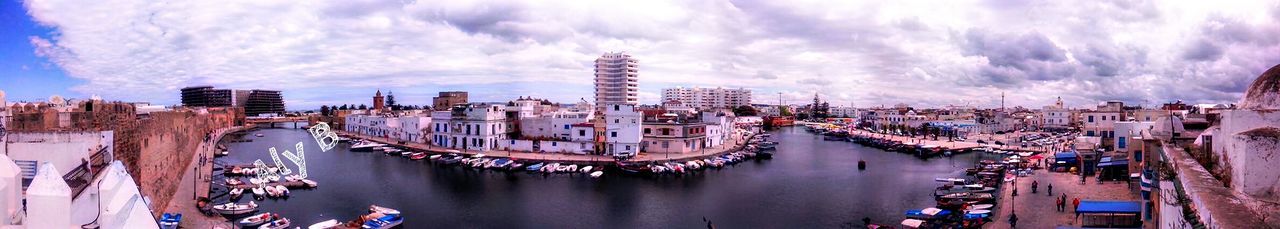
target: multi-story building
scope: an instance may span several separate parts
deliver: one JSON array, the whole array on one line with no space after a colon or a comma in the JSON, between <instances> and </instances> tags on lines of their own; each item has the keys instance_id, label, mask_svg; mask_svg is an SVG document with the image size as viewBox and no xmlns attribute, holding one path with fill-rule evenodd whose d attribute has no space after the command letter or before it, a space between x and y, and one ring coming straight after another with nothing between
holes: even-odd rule
<instances>
[{"instance_id":1,"label":"multi-story building","mask_svg":"<svg viewBox=\"0 0 1280 229\"><path fill-rule=\"evenodd\" d=\"M850 106L837 106L830 108L830 113L831 117L840 118L853 118L858 119L858 109L854 107Z\"/></svg>"},{"instance_id":2,"label":"multi-story building","mask_svg":"<svg viewBox=\"0 0 1280 229\"><path fill-rule=\"evenodd\" d=\"M752 95L751 90L743 88L733 89L727 89L719 87L715 88L703 88L695 87L689 88L678 87L674 88L663 89L662 102L672 101L676 101L683 105L702 110L708 110L728 108L735 108L741 106L750 105Z\"/></svg>"},{"instance_id":3,"label":"multi-story building","mask_svg":"<svg viewBox=\"0 0 1280 229\"><path fill-rule=\"evenodd\" d=\"M604 108L604 135L600 142L604 143L604 154L614 156L633 156L641 151L641 144L642 136L641 132L642 122L641 112L633 105L627 104L606 104Z\"/></svg>"},{"instance_id":4,"label":"multi-story building","mask_svg":"<svg viewBox=\"0 0 1280 229\"><path fill-rule=\"evenodd\" d=\"M453 107L450 111L437 111L432 113L432 122L430 132L432 136L431 142L433 145L455 149L485 151L500 149L499 142L507 139L509 132L514 130L507 118L505 105L495 104L467 104Z\"/></svg>"},{"instance_id":5,"label":"multi-story building","mask_svg":"<svg viewBox=\"0 0 1280 229\"><path fill-rule=\"evenodd\" d=\"M348 132L377 137L382 137L409 142L425 142L431 126L431 117L416 115L390 116L388 115L375 115L356 114L352 115L345 115L343 128Z\"/></svg>"},{"instance_id":6,"label":"multi-story building","mask_svg":"<svg viewBox=\"0 0 1280 229\"><path fill-rule=\"evenodd\" d=\"M439 111L447 111L451 109L451 107L468 103L468 93L464 91L446 91L444 92L439 92L437 97L433 97L433 106L434 110Z\"/></svg>"},{"instance_id":7,"label":"multi-story building","mask_svg":"<svg viewBox=\"0 0 1280 229\"><path fill-rule=\"evenodd\" d=\"M706 143L707 133L707 125L696 118L680 114L672 114L668 113L645 117L643 129L643 142L640 146L642 151L649 153L675 154L696 152L704 149Z\"/></svg>"},{"instance_id":8,"label":"multi-story building","mask_svg":"<svg viewBox=\"0 0 1280 229\"><path fill-rule=\"evenodd\" d=\"M231 89L216 89L211 86L194 86L181 89L181 101L184 106L193 107L225 107L233 105L233 94Z\"/></svg>"},{"instance_id":9,"label":"multi-story building","mask_svg":"<svg viewBox=\"0 0 1280 229\"><path fill-rule=\"evenodd\" d=\"M1048 130L1066 130L1071 128L1072 123L1071 119L1072 113L1065 105L1059 96L1054 105L1044 107L1041 111L1041 128Z\"/></svg>"},{"instance_id":10,"label":"multi-story building","mask_svg":"<svg viewBox=\"0 0 1280 229\"><path fill-rule=\"evenodd\" d=\"M591 121L594 117L594 111L572 111L568 109L564 109L543 114L535 117L522 117L519 121L519 130L521 137L531 139L552 139L566 141L570 140L573 136L572 125Z\"/></svg>"},{"instance_id":11,"label":"multi-story building","mask_svg":"<svg viewBox=\"0 0 1280 229\"><path fill-rule=\"evenodd\" d=\"M280 91L270 90L260 90L256 89L251 91L246 102L245 109L245 116L269 116L273 115L278 116L283 115L285 110L285 105Z\"/></svg>"},{"instance_id":12,"label":"multi-story building","mask_svg":"<svg viewBox=\"0 0 1280 229\"><path fill-rule=\"evenodd\" d=\"M233 90L233 102L232 106L237 107L244 107L248 104L247 103L249 97L252 92L252 90Z\"/></svg>"},{"instance_id":13,"label":"multi-story building","mask_svg":"<svg viewBox=\"0 0 1280 229\"><path fill-rule=\"evenodd\" d=\"M717 147L723 145L728 141L736 136L734 121L735 121L735 117L732 112L720 111L722 112L714 112L709 111L701 113L701 118L703 123L706 124L706 147Z\"/></svg>"},{"instance_id":14,"label":"multi-story building","mask_svg":"<svg viewBox=\"0 0 1280 229\"><path fill-rule=\"evenodd\" d=\"M1115 123L1119 121L1126 120L1125 113L1123 109L1123 103L1119 102L1111 101L1099 105L1096 110L1083 112L1081 114L1083 121L1082 130L1085 136L1095 136L1100 137L1102 146L1112 146L1115 140Z\"/></svg>"},{"instance_id":15,"label":"multi-story building","mask_svg":"<svg viewBox=\"0 0 1280 229\"><path fill-rule=\"evenodd\" d=\"M595 60L595 102L597 109L606 109L605 105L620 104L637 105L638 99L638 60L623 52L618 52L614 53L606 53Z\"/></svg>"}]
</instances>

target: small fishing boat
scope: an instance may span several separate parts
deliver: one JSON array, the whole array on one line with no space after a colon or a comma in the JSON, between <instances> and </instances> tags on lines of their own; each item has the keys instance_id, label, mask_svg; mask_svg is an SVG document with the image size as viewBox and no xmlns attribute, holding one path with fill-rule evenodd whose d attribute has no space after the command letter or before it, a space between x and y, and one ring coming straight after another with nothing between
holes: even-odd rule
<instances>
[{"instance_id":1,"label":"small fishing boat","mask_svg":"<svg viewBox=\"0 0 1280 229\"><path fill-rule=\"evenodd\" d=\"M340 225L341 225L341 223L335 219L330 219L328 220L309 225L306 229L325 229L334 228Z\"/></svg>"},{"instance_id":2,"label":"small fishing boat","mask_svg":"<svg viewBox=\"0 0 1280 229\"><path fill-rule=\"evenodd\" d=\"M273 220L275 214L269 213L261 213L257 214L243 218L237 222L241 227L245 228L250 227L254 227L262 225Z\"/></svg>"},{"instance_id":3,"label":"small fishing boat","mask_svg":"<svg viewBox=\"0 0 1280 229\"><path fill-rule=\"evenodd\" d=\"M214 155L219 157L223 156L227 156L229 155L229 151L222 151Z\"/></svg>"},{"instance_id":4,"label":"small fishing boat","mask_svg":"<svg viewBox=\"0 0 1280 229\"><path fill-rule=\"evenodd\" d=\"M302 180L302 178L301 176L296 174L292 174L292 175L285 176L285 180L287 181L294 182Z\"/></svg>"},{"instance_id":5,"label":"small fishing boat","mask_svg":"<svg viewBox=\"0 0 1280 229\"><path fill-rule=\"evenodd\" d=\"M992 204L976 204L978 205L974 205L968 206L970 207L965 210L986 210L990 209L995 206Z\"/></svg>"},{"instance_id":6,"label":"small fishing boat","mask_svg":"<svg viewBox=\"0 0 1280 229\"><path fill-rule=\"evenodd\" d=\"M306 179L301 180L301 182L305 184L307 187L312 188L318 187L318 183L312 180Z\"/></svg>"},{"instance_id":7,"label":"small fishing boat","mask_svg":"<svg viewBox=\"0 0 1280 229\"><path fill-rule=\"evenodd\" d=\"M527 167L526 168L527 171L540 171L540 170L544 165L544 163L536 163L538 164L531 165Z\"/></svg>"},{"instance_id":8,"label":"small fishing boat","mask_svg":"<svg viewBox=\"0 0 1280 229\"><path fill-rule=\"evenodd\" d=\"M283 229L288 228L291 224L290 220L286 218L277 216L276 219L260 226L258 227L261 229Z\"/></svg>"},{"instance_id":9,"label":"small fishing boat","mask_svg":"<svg viewBox=\"0 0 1280 229\"><path fill-rule=\"evenodd\" d=\"M595 171L588 174L593 178L598 178L602 176L604 172L602 171Z\"/></svg>"},{"instance_id":10,"label":"small fishing boat","mask_svg":"<svg viewBox=\"0 0 1280 229\"><path fill-rule=\"evenodd\" d=\"M427 153L417 152L419 153L415 153L412 155L410 157L411 160L421 160L427 157L426 154Z\"/></svg>"},{"instance_id":11,"label":"small fishing boat","mask_svg":"<svg viewBox=\"0 0 1280 229\"><path fill-rule=\"evenodd\" d=\"M257 197L265 197L265 189L262 187L254 187L256 188L252 188L252 190L253 194Z\"/></svg>"},{"instance_id":12,"label":"small fishing boat","mask_svg":"<svg viewBox=\"0 0 1280 229\"><path fill-rule=\"evenodd\" d=\"M590 173L593 167L594 166L584 166L580 171L583 173Z\"/></svg>"},{"instance_id":13,"label":"small fishing boat","mask_svg":"<svg viewBox=\"0 0 1280 229\"><path fill-rule=\"evenodd\" d=\"M228 193L230 197L230 198L235 199L239 198L243 193L244 191L244 189L238 188L232 188Z\"/></svg>"},{"instance_id":14,"label":"small fishing boat","mask_svg":"<svg viewBox=\"0 0 1280 229\"><path fill-rule=\"evenodd\" d=\"M436 160L442 157L442 155L438 154L434 155L432 155L428 157L430 161L431 160Z\"/></svg>"},{"instance_id":15,"label":"small fishing boat","mask_svg":"<svg viewBox=\"0 0 1280 229\"><path fill-rule=\"evenodd\" d=\"M256 211L258 206L255 202L251 201L246 204L237 204L233 202L212 206L213 210L221 214L232 215L243 214L251 212Z\"/></svg>"},{"instance_id":16,"label":"small fishing boat","mask_svg":"<svg viewBox=\"0 0 1280 229\"><path fill-rule=\"evenodd\" d=\"M226 184L226 185L231 186L240 185L244 182L237 178L228 178L225 180Z\"/></svg>"},{"instance_id":17,"label":"small fishing boat","mask_svg":"<svg viewBox=\"0 0 1280 229\"><path fill-rule=\"evenodd\" d=\"M263 137L266 135L259 133L254 135L257 137Z\"/></svg>"},{"instance_id":18,"label":"small fishing boat","mask_svg":"<svg viewBox=\"0 0 1280 229\"><path fill-rule=\"evenodd\" d=\"M362 226L363 229L386 229L395 227L401 224L404 219L398 214L386 214L379 217L366 221Z\"/></svg>"},{"instance_id":19,"label":"small fishing boat","mask_svg":"<svg viewBox=\"0 0 1280 229\"><path fill-rule=\"evenodd\" d=\"M570 166L566 166L562 172L574 172L578 171L578 166L576 165L568 165Z\"/></svg>"},{"instance_id":20,"label":"small fishing boat","mask_svg":"<svg viewBox=\"0 0 1280 229\"><path fill-rule=\"evenodd\" d=\"M182 214L178 213L164 213L159 221L160 228L165 229L176 229L178 228L182 218Z\"/></svg>"},{"instance_id":21,"label":"small fishing boat","mask_svg":"<svg viewBox=\"0 0 1280 229\"><path fill-rule=\"evenodd\" d=\"M350 147L351 151L360 152L370 152L377 148L384 146L383 144L374 143L372 142L361 141L356 143Z\"/></svg>"},{"instance_id":22,"label":"small fishing boat","mask_svg":"<svg viewBox=\"0 0 1280 229\"><path fill-rule=\"evenodd\" d=\"M908 210L905 214L906 218L910 219L914 219L927 220L944 218L948 216L952 211L936 208L924 208L926 209L912 210Z\"/></svg>"}]
</instances>

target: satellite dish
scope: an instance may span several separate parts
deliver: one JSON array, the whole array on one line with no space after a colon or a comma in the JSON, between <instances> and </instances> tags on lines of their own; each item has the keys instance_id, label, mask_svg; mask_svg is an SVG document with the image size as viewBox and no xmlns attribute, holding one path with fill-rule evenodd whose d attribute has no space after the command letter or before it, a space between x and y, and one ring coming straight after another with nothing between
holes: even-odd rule
<instances>
[{"instance_id":1,"label":"satellite dish","mask_svg":"<svg viewBox=\"0 0 1280 229\"><path fill-rule=\"evenodd\" d=\"M65 103L65 101L61 96L57 95L54 95L49 98L49 102L55 104L60 105Z\"/></svg>"}]
</instances>

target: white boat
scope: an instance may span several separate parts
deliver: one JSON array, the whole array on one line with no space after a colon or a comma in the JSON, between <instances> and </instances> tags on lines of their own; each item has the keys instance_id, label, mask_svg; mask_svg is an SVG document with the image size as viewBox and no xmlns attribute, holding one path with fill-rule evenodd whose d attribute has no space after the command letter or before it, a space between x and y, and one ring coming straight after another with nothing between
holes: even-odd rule
<instances>
[{"instance_id":1,"label":"white boat","mask_svg":"<svg viewBox=\"0 0 1280 229\"><path fill-rule=\"evenodd\" d=\"M313 188L318 187L318 183L312 180L306 179L302 179L301 182L302 182L308 187Z\"/></svg>"},{"instance_id":2,"label":"white boat","mask_svg":"<svg viewBox=\"0 0 1280 229\"><path fill-rule=\"evenodd\" d=\"M945 182L961 184L965 182L965 179L959 178L935 178L935 181L940 182Z\"/></svg>"},{"instance_id":3,"label":"white boat","mask_svg":"<svg viewBox=\"0 0 1280 229\"><path fill-rule=\"evenodd\" d=\"M299 181L302 179L301 176L297 175L298 174L295 174L291 175L285 176L285 180L287 181L294 182Z\"/></svg>"},{"instance_id":4,"label":"white boat","mask_svg":"<svg viewBox=\"0 0 1280 229\"><path fill-rule=\"evenodd\" d=\"M576 165L570 165L566 167L564 171L567 172L574 172L578 171L578 166Z\"/></svg>"},{"instance_id":5,"label":"white boat","mask_svg":"<svg viewBox=\"0 0 1280 229\"><path fill-rule=\"evenodd\" d=\"M262 214L257 214L243 218L237 222L242 227L254 227L259 226L271 221L274 218L272 213L260 213Z\"/></svg>"},{"instance_id":6,"label":"white boat","mask_svg":"<svg viewBox=\"0 0 1280 229\"><path fill-rule=\"evenodd\" d=\"M598 178L603 175L604 172L602 171L596 171L589 174L589 175L594 178Z\"/></svg>"},{"instance_id":7,"label":"white boat","mask_svg":"<svg viewBox=\"0 0 1280 229\"><path fill-rule=\"evenodd\" d=\"M266 224L259 226L260 229L283 229L288 228L291 224L290 220L286 218L282 217L278 217L277 219L270 222Z\"/></svg>"},{"instance_id":8,"label":"white boat","mask_svg":"<svg viewBox=\"0 0 1280 229\"><path fill-rule=\"evenodd\" d=\"M236 198L242 195L244 191L243 189L239 188L233 188L228 193L231 198Z\"/></svg>"},{"instance_id":9,"label":"white boat","mask_svg":"<svg viewBox=\"0 0 1280 229\"><path fill-rule=\"evenodd\" d=\"M259 133L257 134L255 134L255 136L259 137L263 137L266 135Z\"/></svg>"},{"instance_id":10,"label":"white boat","mask_svg":"<svg viewBox=\"0 0 1280 229\"><path fill-rule=\"evenodd\" d=\"M475 158L482 158L486 156L485 154L476 154L472 156Z\"/></svg>"},{"instance_id":11,"label":"white boat","mask_svg":"<svg viewBox=\"0 0 1280 229\"><path fill-rule=\"evenodd\" d=\"M965 210L988 210L995 206L992 204L978 204L976 205L972 205L967 209Z\"/></svg>"},{"instance_id":12,"label":"white boat","mask_svg":"<svg viewBox=\"0 0 1280 229\"><path fill-rule=\"evenodd\" d=\"M234 215L239 214L243 214L251 212L256 211L258 206L255 202L251 201L247 204L237 204L233 202L226 203L213 206L212 209L217 212L221 214Z\"/></svg>"},{"instance_id":13,"label":"white boat","mask_svg":"<svg viewBox=\"0 0 1280 229\"><path fill-rule=\"evenodd\" d=\"M307 229L326 229L333 228L339 225L341 225L341 223L335 219L330 219L328 220L313 224L307 227Z\"/></svg>"},{"instance_id":14,"label":"white boat","mask_svg":"<svg viewBox=\"0 0 1280 229\"><path fill-rule=\"evenodd\" d=\"M584 166L580 171L583 173L590 173L593 166Z\"/></svg>"},{"instance_id":15,"label":"white boat","mask_svg":"<svg viewBox=\"0 0 1280 229\"><path fill-rule=\"evenodd\" d=\"M388 215L397 215L401 214L401 212L395 209L393 209L376 205L371 205L369 211L383 214Z\"/></svg>"},{"instance_id":16,"label":"white boat","mask_svg":"<svg viewBox=\"0 0 1280 229\"><path fill-rule=\"evenodd\" d=\"M256 187L252 189L252 193L253 192L255 196L260 197L265 197L265 189L262 187Z\"/></svg>"},{"instance_id":17,"label":"white boat","mask_svg":"<svg viewBox=\"0 0 1280 229\"><path fill-rule=\"evenodd\" d=\"M379 148L383 146L382 144L374 143L372 142L360 141L351 146L350 149L353 151L360 151L367 152L372 151L376 148Z\"/></svg>"},{"instance_id":18,"label":"white boat","mask_svg":"<svg viewBox=\"0 0 1280 229\"><path fill-rule=\"evenodd\" d=\"M439 154L435 154L437 155L432 155L428 157L431 160L435 160L443 156Z\"/></svg>"}]
</instances>

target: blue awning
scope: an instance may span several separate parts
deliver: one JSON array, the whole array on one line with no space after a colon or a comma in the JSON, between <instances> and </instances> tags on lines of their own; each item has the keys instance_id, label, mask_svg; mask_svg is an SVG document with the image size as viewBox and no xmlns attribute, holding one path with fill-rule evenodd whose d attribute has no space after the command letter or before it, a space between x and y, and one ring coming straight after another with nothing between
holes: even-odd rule
<instances>
[{"instance_id":1,"label":"blue awning","mask_svg":"<svg viewBox=\"0 0 1280 229\"><path fill-rule=\"evenodd\" d=\"M1077 154L1074 152L1060 152L1056 154L1055 155L1055 159L1060 159L1058 160L1067 159L1073 159L1077 158Z\"/></svg>"},{"instance_id":2,"label":"blue awning","mask_svg":"<svg viewBox=\"0 0 1280 229\"><path fill-rule=\"evenodd\" d=\"M1104 201L1082 200L1077 211L1077 212L1086 214L1091 213L1122 213L1141 214L1141 204L1137 201Z\"/></svg>"},{"instance_id":3,"label":"blue awning","mask_svg":"<svg viewBox=\"0 0 1280 229\"><path fill-rule=\"evenodd\" d=\"M1123 159L1119 160L1112 160L1104 162L1101 162L1096 165L1099 167L1120 166L1128 166L1128 160L1126 159Z\"/></svg>"}]
</instances>

